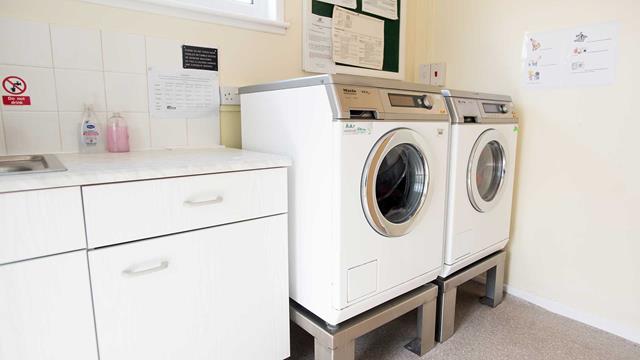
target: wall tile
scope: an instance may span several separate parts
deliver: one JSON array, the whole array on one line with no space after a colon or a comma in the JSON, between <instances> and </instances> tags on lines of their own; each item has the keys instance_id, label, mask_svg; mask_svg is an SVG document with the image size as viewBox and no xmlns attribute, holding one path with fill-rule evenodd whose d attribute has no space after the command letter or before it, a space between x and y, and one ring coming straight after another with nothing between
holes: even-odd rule
<instances>
[{"instance_id":1,"label":"wall tile","mask_svg":"<svg viewBox=\"0 0 640 360\"><path fill-rule=\"evenodd\" d=\"M218 117L209 117L211 118L187 119L188 145L191 147L208 147L215 146L220 144L220 122Z\"/></svg>"},{"instance_id":2,"label":"wall tile","mask_svg":"<svg viewBox=\"0 0 640 360\"><path fill-rule=\"evenodd\" d=\"M0 155L6 155L6 149L4 131L4 126L1 113L0 114Z\"/></svg>"},{"instance_id":3,"label":"wall tile","mask_svg":"<svg viewBox=\"0 0 640 360\"><path fill-rule=\"evenodd\" d=\"M3 115L7 153L12 155L17 154L56 153L61 151L60 131L57 112L4 112Z\"/></svg>"},{"instance_id":4,"label":"wall tile","mask_svg":"<svg viewBox=\"0 0 640 360\"><path fill-rule=\"evenodd\" d=\"M2 105L3 109L7 111L57 111L57 106L54 75L53 69L46 68L15 66L0 66L0 78L3 79L7 76L13 75L21 78L27 83L26 92L20 96L31 96L31 106ZM1 92L5 94L4 89Z\"/></svg>"},{"instance_id":5,"label":"wall tile","mask_svg":"<svg viewBox=\"0 0 640 360\"><path fill-rule=\"evenodd\" d=\"M165 38L146 37L146 47L147 67L169 70L177 70L182 69L182 54L181 50L182 42L177 40L163 39Z\"/></svg>"},{"instance_id":6,"label":"wall tile","mask_svg":"<svg viewBox=\"0 0 640 360\"><path fill-rule=\"evenodd\" d=\"M0 64L4 64L45 67L52 67L52 61L49 25L45 23L32 22L6 18L0 18L0 35Z\"/></svg>"},{"instance_id":7,"label":"wall tile","mask_svg":"<svg viewBox=\"0 0 640 360\"><path fill-rule=\"evenodd\" d=\"M130 149L133 151L146 150L151 148L150 141L150 122L148 113L120 113L126 120L129 128L130 142Z\"/></svg>"},{"instance_id":8,"label":"wall tile","mask_svg":"<svg viewBox=\"0 0 640 360\"><path fill-rule=\"evenodd\" d=\"M55 72L59 111L74 112L80 112L84 110L84 105L89 104L93 105L95 111L106 111L105 92L104 76L103 72L95 71L69 70L60 70L56 69Z\"/></svg>"},{"instance_id":9,"label":"wall tile","mask_svg":"<svg viewBox=\"0 0 640 360\"><path fill-rule=\"evenodd\" d=\"M61 112L59 117L60 121L60 129L62 152L75 153L79 152L80 135L83 112ZM106 121L107 117L105 112L96 112L95 122L96 121L100 130L100 136L98 146L99 151L106 151Z\"/></svg>"},{"instance_id":10,"label":"wall tile","mask_svg":"<svg viewBox=\"0 0 640 360\"><path fill-rule=\"evenodd\" d=\"M146 75L134 74L110 73L105 73L105 79L107 106L107 110L113 112L148 112L148 95Z\"/></svg>"},{"instance_id":11,"label":"wall tile","mask_svg":"<svg viewBox=\"0 0 640 360\"><path fill-rule=\"evenodd\" d=\"M56 68L60 68L86 70L103 70L100 30L86 29L51 24L51 37L53 53L53 63Z\"/></svg>"},{"instance_id":12,"label":"wall tile","mask_svg":"<svg viewBox=\"0 0 640 360\"><path fill-rule=\"evenodd\" d=\"M187 128L186 119L162 119L152 118L150 122L151 138L151 148L158 149L176 147L182 147L187 146Z\"/></svg>"},{"instance_id":13,"label":"wall tile","mask_svg":"<svg viewBox=\"0 0 640 360\"><path fill-rule=\"evenodd\" d=\"M110 72L145 73L146 69L145 40L144 36L138 35L116 33L102 31L102 45L104 56L104 70Z\"/></svg>"}]
</instances>

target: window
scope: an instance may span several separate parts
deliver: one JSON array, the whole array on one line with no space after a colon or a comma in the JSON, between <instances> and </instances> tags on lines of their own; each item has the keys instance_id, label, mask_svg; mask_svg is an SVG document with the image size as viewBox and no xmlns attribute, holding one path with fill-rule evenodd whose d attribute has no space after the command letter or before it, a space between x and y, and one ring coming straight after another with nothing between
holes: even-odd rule
<instances>
[{"instance_id":1,"label":"window","mask_svg":"<svg viewBox=\"0 0 640 360\"><path fill-rule=\"evenodd\" d=\"M186 18L200 21L211 22L269 32L284 33L289 24L284 21L284 0L84 0L92 3L154 13L164 15Z\"/></svg>"}]
</instances>

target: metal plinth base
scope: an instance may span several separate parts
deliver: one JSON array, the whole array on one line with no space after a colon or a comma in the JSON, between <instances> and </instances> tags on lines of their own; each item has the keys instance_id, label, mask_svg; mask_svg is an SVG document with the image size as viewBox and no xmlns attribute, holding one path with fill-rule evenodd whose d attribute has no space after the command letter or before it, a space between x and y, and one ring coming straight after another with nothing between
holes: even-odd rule
<instances>
[{"instance_id":1,"label":"metal plinth base","mask_svg":"<svg viewBox=\"0 0 640 360\"><path fill-rule=\"evenodd\" d=\"M290 319L310 334L315 338L314 342L315 360L355 360L355 340L359 337L405 314L414 309L418 308L417 331L417 337L405 347L420 356L424 355L435 346L436 302L438 292L437 287L431 284L427 284L406 294L335 326L329 326L325 322L291 300L290 307Z\"/></svg>"},{"instance_id":2,"label":"metal plinth base","mask_svg":"<svg viewBox=\"0 0 640 360\"><path fill-rule=\"evenodd\" d=\"M502 302L503 296L504 269L505 265L506 251L503 250L487 257L445 278L438 278L435 282L438 286L436 337L437 342L443 342L450 338L454 333L455 312L457 291L457 287L479 275L486 272L486 295L480 300L483 304L495 307Z\"/></svg>"}]
</instances>

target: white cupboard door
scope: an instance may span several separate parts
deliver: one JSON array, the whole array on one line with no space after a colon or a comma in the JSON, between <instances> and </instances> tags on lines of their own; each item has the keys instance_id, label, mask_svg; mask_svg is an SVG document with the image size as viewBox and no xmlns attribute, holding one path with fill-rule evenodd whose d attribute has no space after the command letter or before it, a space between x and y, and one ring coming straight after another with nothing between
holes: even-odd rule
<instances>
[{"instance_id":1,"label":"white cupboard door","mask_svg":"<svg viewBox=\"0 0 640 360\"><path fill-rule=\"evenodd\" d=\"M98 360L86 250L70 253L0 266L0 359L15 360Z\"/></svg>"},{"instance_id":2,"label":"white cupboard door","mask_svg":"<svg viewBox=\"0 0 640 360\"><path fill-rule=\"evenodd\" d=\"M0 241L0 264L82 249L86 248L85 232L83 214L81 192L79 187L62 188L0 194L0 229L2 233Z\"/></svg>"},{"instance_id":3,"label":"white cupboard door","mask_svg":"<svg viewBox=\"0 0 640 360\"><path fill-rule=\"evenodd\" d=\"M287 215L279 215L255 220L89 251L89 257L94 297L96 322L101 360L138 360L143 359L166 360L186 359L193 360L257 360L283 359L289 356L288 275L287 254Z\"/></svg>"}]
</instances>

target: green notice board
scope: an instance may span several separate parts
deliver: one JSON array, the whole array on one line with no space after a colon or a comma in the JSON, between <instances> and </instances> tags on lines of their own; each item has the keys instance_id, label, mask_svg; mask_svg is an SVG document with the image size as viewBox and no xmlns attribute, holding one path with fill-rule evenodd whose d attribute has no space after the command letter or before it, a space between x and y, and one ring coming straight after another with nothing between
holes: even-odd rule
<instances>
[{"instance_id":1,"label":"green notice board","mask_svg":"<svg viewBox=\"0 0 640 360\"><path fill-rule=\"evenodd\" d=\"M397 73L400 71L400 56L401 16L401 0L398 0L398 20L392 20L362 11L362 0L357 0L357 9L347 9L349 10L383 20L385 24L384 29L384 52L383 67L382 71ZM334 5L316 0L312 0L312 5L311 12L317 16L332 17ZM342 66L352 66L345 64L338 64Z\"/></svg>"}]
</instances>

